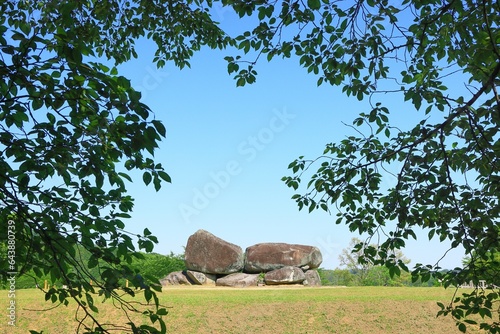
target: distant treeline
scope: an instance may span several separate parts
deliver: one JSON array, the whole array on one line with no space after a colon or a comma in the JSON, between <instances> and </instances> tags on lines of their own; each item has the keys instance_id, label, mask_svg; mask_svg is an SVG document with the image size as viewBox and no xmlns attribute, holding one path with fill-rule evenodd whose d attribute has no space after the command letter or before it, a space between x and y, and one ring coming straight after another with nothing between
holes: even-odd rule
<instances>
[{"instance_id":1,"label":"distant treeline","mask_svg":"<svg viewBox=\"0 0 500 334\"><path fill-rule=\"evenodd\" d=\"M142 259L136 258L127 266L134 271L140 272L140 275L148 280L151 278L160 279L175 271L179 271L185 269L184 255L171 252L169 255L165 255L154 253L141 253ZM51 286L61 287L64 283L52 280L49 273L38 278L34 271L30 271L20 276L16 277L15 285L17 289L35 288L37 285L43 288L46 280L50 287ZM83 248L79 248L79 257L82 263L88 263L91 254ZM99 265L87 270L92 277L100 277L99 272ZM0 282L0 289L8 289L8 282L4 280L5 281Z\"/></svg>"},{"instance_id":2,"label":"distant treeline","mask_svg":"<svg viewBox=\"0 0 500 334\"><path fill-rule=\"evenodd\" d=\"M338 268L331 270L321 268L318 270L321 280L322 285L327 286L410 286L427 287L440 286L440 284L435 278L431 277L429 281L425 282L418 281L413 283L409 273L402 272L400 276L395 276L391 278L388 268L381 266L373 266L366 270L358 270L340 269Z\"/></svg>"}]
</instances>

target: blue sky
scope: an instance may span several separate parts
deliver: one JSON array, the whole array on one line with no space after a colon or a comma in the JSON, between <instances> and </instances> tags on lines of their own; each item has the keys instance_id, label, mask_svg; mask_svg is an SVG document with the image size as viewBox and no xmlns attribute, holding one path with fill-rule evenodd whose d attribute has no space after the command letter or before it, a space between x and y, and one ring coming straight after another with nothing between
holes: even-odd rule
<instances>
[{"instance_id":1,"label":"blue sky","mask_svg":"<svg viewBox=\"0 0 500 334\"><path fill-rule=\"evenodd\" d=\"M134 212L127 226L128 230L138 232L147 226L160 240L154 251L163 254L182 252L189 236L199 229L204 229L228 241L245 248L259 242L283 242L313 245L320 248L324 259L322 267L332 269L339 266L338 256L343 248L347 247L351 238L360 236L350 233L346 226L334 224L336 217L323 212L300 212L291 197L295 193L279 179L290 174L287 169L288 164L301 155L312 159L322 154L325 144L337 141L354 132L342 123L351 124L360 112L368 112L370 108L367 101L360 102L355 98L346 98L338 87L316 86L317 78L299 66L296 59L266 61L262 60L256 68L259 73L255 84L237 88L234 80L228 75L224 56L231 55L231 51L203 50L195 55L191 62L191 68L179 70L171 64L158 70L152 62L153 46L142 40L138 45L140 58L118 67L120 74L130 78L134 86L143 93L144 101L155 113L155 117L163 121L167 129L167 137L155 154L156 160L162 163L172 178L172 184L165 184L157 194L152 187L144 187L140 174L136 174L136 181L128 186L129 193L135 198ZM428 242L424 231L417 241L408 242L404 253L414 263L434 264L446 252L447 246L436 241ZM409 103L404 104L401 97L381 96L381 101L392 106L392 119L397 126L407 128L419 119ZM440 263L445 269L461 265L461 252L452 252ZM387 185L395 181L388 178Z\"/></svg>"}]
</instances>

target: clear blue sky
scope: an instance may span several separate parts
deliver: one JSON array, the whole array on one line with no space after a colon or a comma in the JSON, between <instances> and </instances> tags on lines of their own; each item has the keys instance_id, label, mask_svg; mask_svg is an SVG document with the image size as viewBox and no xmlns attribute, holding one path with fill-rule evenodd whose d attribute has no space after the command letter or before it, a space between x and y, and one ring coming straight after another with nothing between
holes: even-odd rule
<instances>
[{"instance_id":1,"label":"clear blue sky","mask_svg":"<svg viewBox=\"0 0 500 334\"><path fill-rule=\"evenodd\" d=\"M324 259L322 267L332 269L339 266L338 255L357 234L351 234L345 225L335 225L336 216L320 211L311 214L300 212L291 197L295 193L279 179L289 174L287 165L301 154L312 159L322 154L325 144L337 141L354 132L341 123L351 124L360 112L370 111L368 103L345 97L338 87L316 86L317 78L299 66L296 60L274 60L270 64L263 60L257 66L258 75L256 84L237 88L233 79L228 75L224 56L231 55L231 51L202 50L191 60L191 68L179 70L171 64L162 69L156 69L152 62L153 46L143 41L139 45L140 58L119 67L120 74L130 78L134 87L143 92L144 100L167 127L167 137L155 155L156 160L162 163L172 178L172 184L165 184L157 194L152 187L144 187L140 174L136 174L136 181L128 186L129 192L136 200L132 219L127 222L128 230L138 232L147 226L160 240L154 251L163 254L182 252L189 236L199 229L204 229L228 241L245 248L259 242L283 242L313 245L320 248ZM434 264L447 249L447 245L434 241L429 244L425 233L418 233L419 241L408 242L404 253L414 263ZM418 119L410 104L403 105L402 100L382 101L393 106L393 124L405 129ZM440 263L445 269L461 265L462 255L459 251L450 254ZM381 98L394 99L393 95ZM388 179L387 186L395 180Z\"/></svg>"}]
</instances>

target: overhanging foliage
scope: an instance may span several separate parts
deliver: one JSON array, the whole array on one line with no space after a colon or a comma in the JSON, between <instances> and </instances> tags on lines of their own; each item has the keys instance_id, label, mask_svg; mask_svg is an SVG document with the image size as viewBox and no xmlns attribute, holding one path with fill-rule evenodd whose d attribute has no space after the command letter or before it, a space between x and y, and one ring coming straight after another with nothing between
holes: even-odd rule
<instances>
[{"instance_id":1,"label":"overhanging foliage","mask_svg":"<svg viewBox=\"0 0 500 334\"><path fill-rule=\"evenodd\" d=\"M145 184L152 183L156 189L171 178L151 156L166 131L126 78L119 76L115 68L102 63L101 59L119 64L135 56L134 40L143 36L156 42L158 49L154 61L159 67L172 60L179 67L189 66L189 57L204 45L215 49L235 45L243 52L257 56L247 61L239 55L227 57L229 73L235 73L239 87L257 80L255 67L260 57L298 57L298 63L318 77L318 83L339 86L346 95L369 101L372 107L353 121L354 134L340 142L328 144L322 157L307 160L302 157L289 165L293 175L283 179L294 190L307 178L307 189L293 197L299 207L337 213L337 224L347 224L352 231L366 232L383 240L377 247L364 252L367 261L385 265L393 275L408 268L394 256L394 251L403 248L407 239L416 237L415 229L427 229L428 237L450 242L452 248L462 247L472 260L466 266L442 275L438 263L418 265L412 272L414 280L438 277L448 286L480 281L479 270L500 249L499 216L500 99L498 92L500 65L500 5L493 1L404 1L398 5L385 1L221 1L222 6L231 7L240 17L255 15L260 19L256 27L232 39L223 33L210 15L211 1L57 1L5 1L0 4L0 108L0 209L1 229L9 219L15 220L20 274L34 268L65 281L71 291L48 290L47 298L62 302L73 297L95 322L89 333L107 331L95 316L91 294L96 293L119 300L115 291L119 278L133 274L128 266L134 255L133 237L124 230L133 202L126 192L127 170L141 170ZM493 333L500 333L498 291L477 289L442 306L442 314L452 313L463 332L472 321L464 317L476 313L485 319L479 326ZM76 265L73 244L80 244L94 254L89 263L107 262L93 286L85 269L69 276L68 268ZM389 97L406 101L405 109L419 111L420 119L411 129L399 129L389 121L396 112L383 102ZM146 290L145 299L156 302L149 319L160 322L159 331L166 331L160 316L164 314L151 290ZM137 241L139 247L150 252L156 239L146 228ZM156 332L151 326L128 325L133 332ZM397 183L389 188L382 186L386 177L393 177Z\"/></svg>"}]
</instances>

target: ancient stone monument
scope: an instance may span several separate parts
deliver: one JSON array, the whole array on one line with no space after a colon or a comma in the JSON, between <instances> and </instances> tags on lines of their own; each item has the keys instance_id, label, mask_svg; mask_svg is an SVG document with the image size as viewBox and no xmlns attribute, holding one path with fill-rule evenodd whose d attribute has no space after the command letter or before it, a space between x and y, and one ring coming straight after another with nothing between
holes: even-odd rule
<instances>
[{"instance_id":1,"label":"ancient stone monument","mask_svg":"<svg viewBox=\"0 0 500 334\"><path fill-rule=\"evenodd\" d=\"M185 251L185 261L187 269L204 273L213 274L229 274L241 271L244 265L244 255L241 247L225 241L204 230L199 230L189 237Z\"/></svg>"},{"instance_id":2,"label":"ancient stone monument","mask_svg":"<svg viewBox=\"0 0 500 334\"><path fill-rule=\"evenodd\" d=\"M160 281L164 285L211 285L237 287L242 287L262 285L299 284L310 286L320 286L321 282L317 271L322 261L322 255L319 249L313 246L281 243L261 243L248 247L244 253L241 247L223 240L204 230L199 230L189 237L185 250L185 256L186 270L172 273Z\"/></svg>"},{"instance_id":3,"label":"ancient stone monument","mask_svg":"<svg viewBox=\"0 0 500 334\"><path fill-rule=\"evenodd\" d=\"M322 261L322 256L320 250L314 246L297 245L282 243L261 243L247 248L245 254L245 264L244 268L246 272L255 273L266 272L288 266L298 267L305 270L318 268Z\"/></svg>"}]
</instances>

